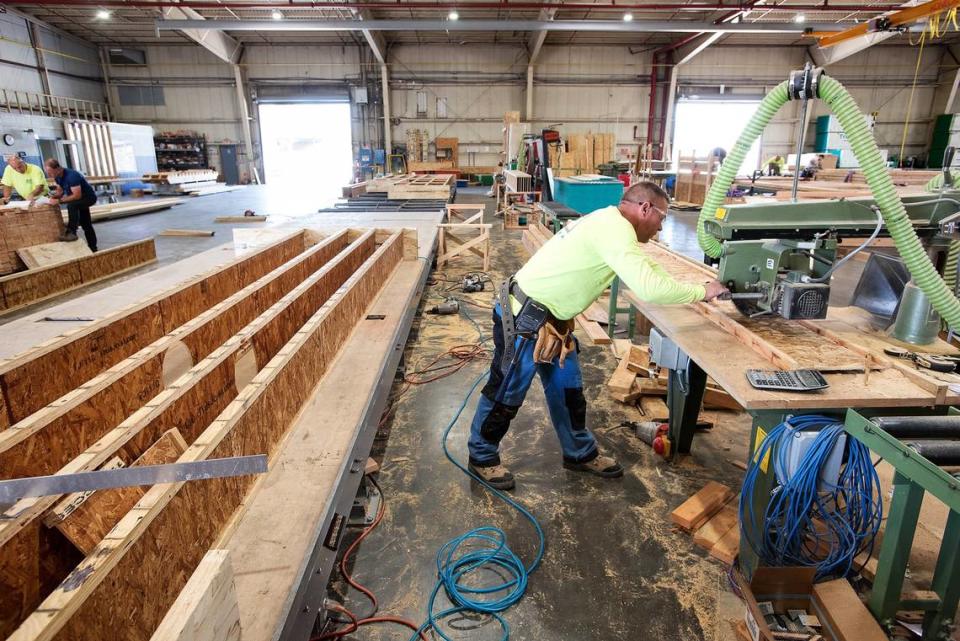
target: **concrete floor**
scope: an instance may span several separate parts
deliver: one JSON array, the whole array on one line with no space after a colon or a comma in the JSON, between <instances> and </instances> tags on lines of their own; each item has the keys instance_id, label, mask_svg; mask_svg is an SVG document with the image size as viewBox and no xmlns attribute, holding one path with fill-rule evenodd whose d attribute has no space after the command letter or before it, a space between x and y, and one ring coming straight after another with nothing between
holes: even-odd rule
<instances>
[{"instance_id":1,"label":"concrete floor","mask_svg":"<svg viewBox=\"0 0 960 641\"><path fill-rule=\"evenodd\" d=\"M506 613L514 640L655 639L733 639L729 622L742 616L742 603L727 590L725 568L693 544L690 536L674 531L669 522L669 512L711 479L739 488L742 472L726 459L745 460L750 420L729 411L707 413L718 426L695 441L695 455L674 466L665 464L626 430L617 426L624 420L640 420L637 410L611 401L605 384L616 363L608 347L592 346L581 336L585 392L590 404L588 420L604 451L616 457L627 468L623 480L603 480L564 470L539 383L534 384L502 447L505 461L517 477L518 489L512 494L536 515L547 537L547 550L542 565L531 578L526 598ZM384 612L422 621L436 577L435 554L446 541L482 524L503 528L513 550L529 563L535 551L536 538L530 524L451 465L443 456L440 435L475 380L486 371L489 361L479 361L438 382L413 388L398 401L396 416L380 433L375 453L383 466L380 478L389 509L381 526L362 544L353 567L354 576L378 594ZM408 369L455 345L477 340L478 330L466 317L420 316L405 353ZM526 259L518 231L501 231L500 219L487 218L494 223L491 277L496 282L517 269ZM500 639L497 625L486 619L454 621L453 638ZM449 439L450 452L460 461L466 460L465 438L479 394L474 394ZM681 213L665 231L669 239L688 249L697 242L690 232L695 216ZM395 639L405 634L389 626L371 626L354 637L360 639ZM482 267L471 259L443 270L450 279ZM485 337L490 335L489 311L468 307ZM370 611L362 596L352 592L346 602L359 613ZM457 202L486 202L491 213L492 200L462 190ZM426 296L424 305L432 305L442 299L439 282ZM462 296L489 306L492 291ZM344 586L336 581L331 590L341 598Z\"/></svg>"}]
</instances>

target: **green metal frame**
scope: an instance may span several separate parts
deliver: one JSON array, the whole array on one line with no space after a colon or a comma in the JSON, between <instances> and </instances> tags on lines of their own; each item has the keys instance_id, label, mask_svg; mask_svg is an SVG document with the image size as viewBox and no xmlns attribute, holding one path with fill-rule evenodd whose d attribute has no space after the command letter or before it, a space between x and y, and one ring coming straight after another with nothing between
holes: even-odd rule
<instances>
[{"instance_id":1,"label":"green metal frame","mask_svg":"<svg viewBox=\"0 0 960 641\"><path fill-rule=\"evenodd\" d=\"M634 338L636 330L636 315L637 311L636 307L631 304L626 307L618 307L619 297L620 281L619 277L615 277L610 286L610 297L608 309L608 321L607 332L609 337L613 340L616 328L616 318L619 313L628 313L628 335L630 339Z\"/></svg>"},{"instance_id":2,"label":"green metal frame","mask_svg":"<svg viewBox=\"0 0 960 641\"><path fill-rule=\"evenodd\" d=\"M874 424L870 419L852 409L847 411L844 429L895 468L896 474L883 540L878 558L877 571L868 607L881 624L888 626L892 624L897 611L903 609L919 609L924 611L923 641L944 641L950 637L950 630L960 602L960 480L946 472ZM950 510L931 587L939 598L935 600L903 601L901 595L904 577L925 491L930 493L945 504Z\"/></svg>"}]
</instances>

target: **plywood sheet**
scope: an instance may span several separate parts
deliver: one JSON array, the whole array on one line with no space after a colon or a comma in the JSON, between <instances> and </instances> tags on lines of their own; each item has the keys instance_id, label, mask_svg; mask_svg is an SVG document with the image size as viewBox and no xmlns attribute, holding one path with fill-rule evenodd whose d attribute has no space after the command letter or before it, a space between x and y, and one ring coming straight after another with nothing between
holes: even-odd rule
<instances>
[{"instance_id":1,"label":"plywood sheet","mask_svg":"<svg viewBox=\"0 0 960 641\"><path fill-rule=\"evenodd\" d=\"M89 256L93 253L85 242L53 242L17 249L16 253L28 269L35 269L78 258Z\"/></svg>"}]
</instances>

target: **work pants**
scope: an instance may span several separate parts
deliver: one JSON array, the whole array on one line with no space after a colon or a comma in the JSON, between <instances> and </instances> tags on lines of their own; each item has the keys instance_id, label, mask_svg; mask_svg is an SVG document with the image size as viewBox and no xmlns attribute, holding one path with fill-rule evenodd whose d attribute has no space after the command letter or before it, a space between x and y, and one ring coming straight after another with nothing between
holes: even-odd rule
<instances>
[{"instance_id":1,"label":"work pants","mask_svg":"<svg viewBox=\"0 0 960 641\"><path fill-rule=\"evenodd\" d=\"M67 203L68 217L67 230L73 234L77 233L78 227L82 227L86 241L91 251L97 252L97 238L94 229L90 209L97 201L97 197L87 197L79 200Z\"/></svg>"},{"instance_id":2,"label":"work pants","mask_svg":"<svg viewBox=\"0 0 960 641\"><path fill-rule=\"evenodd\" d=\"M487 467L500 464L499 444L508 431L512 420L520 409L535 374L539 375L544 391L551 420L558 436L565 461L573 463L589 462L598 456L596 440L586 425L586 402L583 394L581 373L576 349L568 354L561 368L557 359L548 364L537 364L533 358L535 339L516 338L515 366L506 381L501 366L504 356L504 338L498 304L493 313L493 330L495 349L488 381L482 390L477 410L472 422L468 446L471 464L478 467Z\"/></svg>"}]
</instances>

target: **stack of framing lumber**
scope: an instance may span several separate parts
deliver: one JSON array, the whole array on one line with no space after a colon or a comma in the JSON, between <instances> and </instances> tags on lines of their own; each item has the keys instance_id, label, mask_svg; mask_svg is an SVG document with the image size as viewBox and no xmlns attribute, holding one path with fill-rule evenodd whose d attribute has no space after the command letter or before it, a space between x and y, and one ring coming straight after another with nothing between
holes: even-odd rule
<instances>
[{"instance_id":1,"label":"stack of framing lumber","mask_svg":"<svg viewBox=\"0 0 960 641\"><path fill-rule=\"evenodd\" d=\"M416 261L416 238L407 230L343 230L316 242L317 234L303 230L75 332L0 364L0 384L9 403L1 409L13 425L0 433L0 476L9 478L97 469L116 462L141 465L146 458L184 462L261 453L275 456L286 433L379 291L403 261ZM125 490L102 491L81 500L83 509L56 509L61 496L23 499L0 517L0 634L14 640L150 639L155 630L179 626L176 619L204 613L174 601L195 570L202 572L190 585L202 584L207 551L234 530L256 479L249 476L197 482L159 485L130 493ZM224 616L219 607L208 616Z\"/></svg>"},{"instance_id":2,"label":"stack of framing lumber","mask_svg":"<svg viewBox=\"0 0 960 641\"><path fill-rule=\"evenodd\" d=\"M7 274L24 269L24 265L17 255L18 249L57 241L64 228L60 216L59 207L52 205L42 205L28 209L14 208L0 209L0 275Z\"/></svg>"},{"instance_id":3,"label":"stack of framing lumber","mask_svg":"<svg viewBox=\"0 0 960 641\"><path fill-rule=\"evenodd\" d=\"M894 184L899 186L924 185L942 172L931 170L918 170L889 168L888 172ZM865 187L866 183L865 175L858 169L850 169L838 168L836 169L821 169L817 171L815 181L844 182L860 185Z\"/></svg>"},{"instance_id":4,"label":"stack of framing lumber","mask_svg":"<svg viewBox=\"0 0 960 641\"><path fill-rule=\"evenodd\" d=\"M424 175L411 174L391 184L387 191L389 200L427 199L432 200L450 200L455 180L454 176L448 174Z\"/></svg>"},{"instance_id":5,"label":"stack of framing lumber","mask_svg":"<svg viewBox=\"0 0 960 641\"><path fill-rule=\"evenodd\" d=\"M735 496L727 486L711 481L671 513L671 521L682 530L692 534L696 544L708 551L710 555L728 565L732 564L739 552L740 532Z\"/></svg>"},{"instance_id":6,"label":"stack of framing lumber","mask_svg":"<svg viewBox=\"0 0 960 641\"><path fill-rule=\"evenodd\" d=\"M143 181L148 183L174 185L180 185L194 183L198 183L215 182L218 177L217 171L210 169L194 169L192 170L186 170L159 172L147 174L143 175Z\"/></svg>"},{"instance_id":7,"label":"stack of framing lumber","mask_svg":"<svg viewBox=\"0 0 960 641\"><path fill-rule=\"evenodd\" d=\"M564 133L561 149L550 147L550 166L556 168L561 172L580 173L594 173L598 165L612 161L615 155L615 138L613 134L595 133Z\"/></svg>"},{"instance_id":8,"label":"stack of framing lumber","mask_svg":"<svg viewBox=\"0 0 960 641\"><path fill-rule=\"evenodd\" d=\"M97 253L55 263L42 267L0 277L0 316L65 293L139 268L156 261L156 251L153 239L145 239L102 250Z\"/></svg>"},{"instance_id":9,"label":"stack of framing lumber","mask_svg":"<svg viewBox=\"0 0 960 641\"><path fill-rule=\"evenodd\" d=\"M170 208L183 202L182 198L151 198L138 201L129 201L91 206L91 217L93 221L108 220L155 212ZM63 211L63 221L67 222L67 212Z\"/></svg>"}]
</instances>

